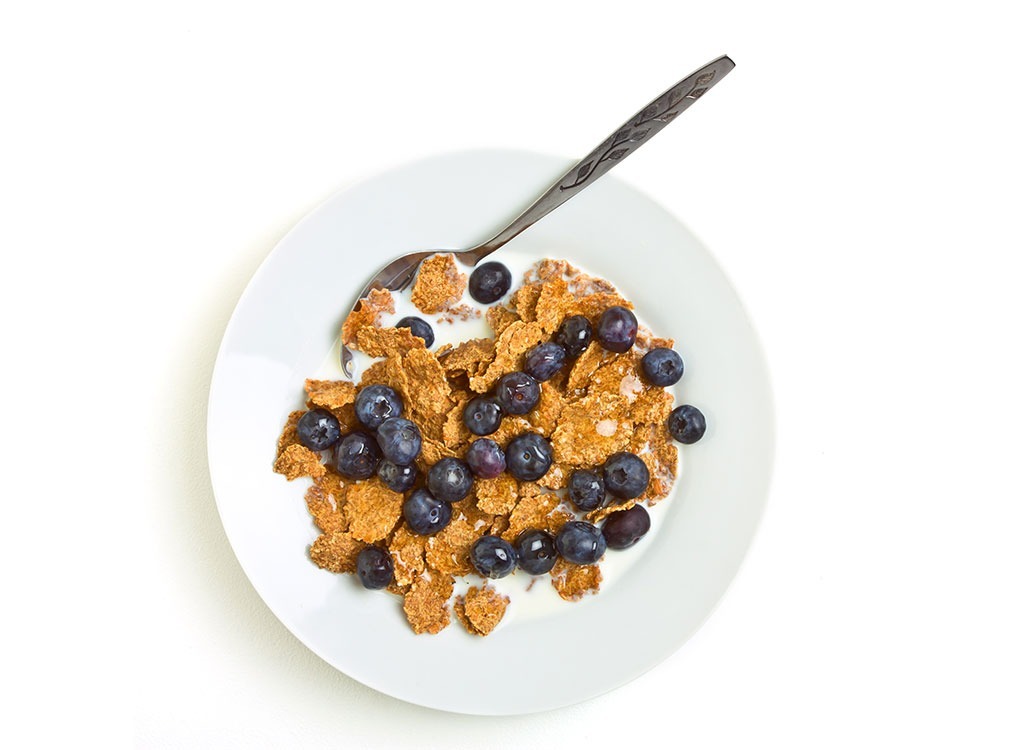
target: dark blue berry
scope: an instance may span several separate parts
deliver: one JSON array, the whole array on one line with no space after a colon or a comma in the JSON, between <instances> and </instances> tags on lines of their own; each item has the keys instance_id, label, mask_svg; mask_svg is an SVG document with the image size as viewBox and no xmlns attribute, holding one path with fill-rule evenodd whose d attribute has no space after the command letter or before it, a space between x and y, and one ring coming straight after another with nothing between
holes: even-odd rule
<instances>
[{"instance_id":1,"label":"dark blue berry","mask_svg":"<svg viewBox=\"0 0 1019 750\"><path fill-rule=\"evenodd\" d=\"M704 416L699 409L691 405L681 405L672 411L669 416L667 422L668 429L673 438L680 443L689 444L697 442L704 435L706 424Z\"/></svg>"},{"instance_id":2,"label":"dark blue berry","mask_svg":"<svg viewBox=\"0 0 1019 750\"><path fill-rule=\"evenodd\" d=\"M420 535L429 535L439 532L449 524L452 516L452 506L448 501L435 498L431 493L424 489L418 489L409 494L403 503L402 510L404 521L413 532Z\"/></svg>"},{"instance_id":3,"label":"dark blue berry","mask_svg":"<svg viewBox=\"0 0 1019 750\"><path fill-rule=\"evenodd\" d=\"M399 465L385 458L380 462L377 472L378 477L388 488L396 492L405 492L413 486L419 473L413 464L405 465Z\"/></svg>"},{"instance_id":4,"label":"dark blue berry","mask_svg":"<svg viewBox=\"0 0 1019 750\"><path fill-rule=\"evenodd\" d=\"M590 511L601 507L605 499L605 484L601 476L593 471L580 469L573 472L568 482L568 495L573 504L579 509L585 511Z\"/></svg>"},{"instance_id":5,"label":"dark blue berry","mask_svg":"<svg viewBox=\"0 0 1019 750\"><path fill-rule=\"evenodd\" d=\"M403 412L403 402L399 395L390 387L379 384L374 384L363 388L358 394L355 400L355 412L359 421L368 429L375 430L387 419L401 416Z\"/></svg>"},{"instance_id":6,"label":"dark blue berry","mask_svg":"<svg viewBox=\"0 0 1019 750\"><path fill-rule=\"evenodd\" d=\"M629 509L612 513L602 525L602 532L608 547L614 549L625 549L634 545L650 530L650 516L643 506L637 505Z\"/></svg>"},{"instance_id":7,"label":"dark blue berry","mask_svg":"<svg viewBox=\"0 0 1019 750\"><path fill-rule=\"evenodd\" d=\"M524 371L538 381L543 382L548 380L556 374L563 367L566 357L566 349L561 345L554 342L545 342L534 347L526 353L524 361Z\"/></svg>"},{"instance_id":8,"label":"dark blue berry","mask_svg":"<svg viewBox=\"0 0 1019 750\"><path fill-rule=\"evenodd\" d=\"M382 589L389 585L393 577L393 562L388 551L373 545L365 548L358 554L356 564L357 574L363 586L368 589Z\"/></svg>"},{"instance_id":9,"label":"dark blue berry","mask_svg":"<svg viewBox=\"0 0 1019 750\"><path fill-rule=\"evenodd\" d=\"M343 438L334 450L334 461L336 470L342 475L352 479L365 479L375 474L382 457L381 451L374 437L366 433L358 431L350 434Z\"/></svg>"},{"instance_id":10,"label":"dark blue berry","mask_svg":"<svg viewBox=\"0 0 1019 750\"><path fill-rule=\"evenodd\" d=\"M555 544L555 538L550 534L540 529L527 529L516 538L516 548L518 559L518 566L526 572L532 575L540 575L548 572L553 567L558 556Z\"/></svg>"},{"instance_id":11,"label":"dark blue berry","mask_svg":"<svg viewBox=\"0 0 1019 750\"><path fill-rule=\"evenodd\" d=\"M597 330L597 337L603 348L611 352L620 353L628 351L633 345L636 339L638 324L636 318L632 312L624 307L614 306L604 310L599 320Z\"/></svg>"},{"instance_id":12,"label":"dark blue berry","mask_svg":"<svg viewBox=\"0 0 1019 750\"><path fill-rule=\"evenodd\" d=\"M644 493L649 483L649 472L644 461L634 454L627 452L619 452L611 455L607 458L603 466L603 474L606 491L616 497L622 499L633 499Z\"/></svg>"},{"instance_id":13,"label":"dark blue berry","mask_svg":"<svg viewBox=\"0 0 1019 750\"><path fill-rule=\"evenodd\" d=\"M679 354L669 348L654 348L647 352L643 357L641 362L643 371L648 380L654 385L664 387L673 385L680 380L684 371L684 364Z\"/></svg>"},{"instance_id":14,"label":"dark blue berry","mask_svg":"<svg viewBox=\"0 0 1019 750\"><path fill-rule=\"evenodd\" d=\"M332 446L339 440L341 433L339 422L334 415L323 409L315 409L305 413L299 420L296 427L298 440L304 446L314 451L322 451Z\"/></svg>"},{"instance_id":15,"label":"dark blue berry","mask_svg":"<svg viewBox=\"0 0 1019 750\"><path fill-rule=\"evenodd\" d=\"M451 503L460 501L467 495L473 485L473 479L470 469L466 463L456 458L447 457L439 460L431 469L428 474L427 481L428 488L434 497Z\"/></svg>"},{"instance_id":16,"label":"dark blue berry","mask_svg":"<svg viewBox=\"0 0 1019 750\"><path fill-rule=\"evenodd\" d=\"M504 412L513 415L520 415L528 413L538 404L541 394L540 386L536 380L525 372L511 372L501 377L496 384L494 391L496 399Z\"/></svg>"},{"instance_id":17,"label":"dark blue berry","mask_svg":"<svg viewBox=\"0 0 1019 750\"><path fill-rule=\"evenodd\" d=\"M470 552L470 560L479 574L487 578L493 579L502 578L512 573L517 564L517 555L513 545L498 536L486 535L477 539L472 546Z\"/></svg>"},{"instance_id":18,"label":"dark blue berry","mask_svg":"<svg viewBox=\"0 0 1019 750\"><path fill-rule=\"evenodd\" d=\"M506 449L507 467L509 474L520 481L535 481L545 475L553 461L552 447L548 440L535 433L526 433L510 441Z\"/></svg>"},{"instance_id":19,"label":"dark blue berry","mask_svg":"<svg viewBox=\"0 0 1019 750\"><path fill-rule=\"evenodd\" d=\"M560 556L568 562L580 565L590 565L601 559L606 549L606 541L602 531L592 524L581 521L570 521L563 525L556 538L556 547Z\"/></svg>"},{"instance_id":20,"label":"dark blue berry","mask_svg":"<svg viewBox=\"0 0 1019 750\"><path fill-rule=\"evenodd\" d=\"M482 436L491 434L498 430L502 420L502 410L498 403L493 399L485 397L475 397L466 406L463 413L463 421L468 430L476 435Z\"/></svg>"},{"instance_id":21,"label":"dark blue berry","mask_svg":"<svg viewBox=\"0 0 1019 750\"><path fill-rule=\"evenodd\" d=\"M495 441L487 438L480 438L471 443L466 454L466 461L472 472L477 478L491 479L503 473L506 468L506 458L504 452Z\"/></svg>"},{"instance_id":22,"label":"dark blue berry","mask_svg":"<svg viewBox=\"0 0 1019 750\"><path fill-rule=\"evenodd\" d=\"M492 303L501 298L509 289L512 283L512 277L508 268L500 262L488 262L479 266L471 273L469 281L469 290L472 297L477 301L484 304Z\"/></svg>"},{"instance_id":23,"label":"dark blue berry","mask_svg":"<svg viewBox=\"0 0 1019 750\"><path fill-rule=\"evenodd\" d=\"M397 417L388 419L379 426L376 435L380 448L387 459L398 465L408 465L419 455L422 445L422 440L420 432L417 426L409 420Z\"/></svg>"},{"instance_id":24,"label":"dark blue berry","mask_svg":"<svg viewBox=\"0 0 1019 750\"><path fill-rule=\"evenodd\" d=\"M434 342L434 333L430 324L419 317L409 316L401 319L395 326L397 328L409 328L412 334L417 337L423 339L426 348L430 348Z\"/></svg>"},{"instance_id":25,"label":"dark blue berry","mask_svg":"<svg viewBox=\"0 0 1019 750\"><path fill-rule=\"evenodd\" d=\"M555 342L563 346L567 356L571 358L577 357L588 348L593 338L593 329L589 320L584 315L576 315L565 318L555 336Z\"/></svg>"}]
</instances>

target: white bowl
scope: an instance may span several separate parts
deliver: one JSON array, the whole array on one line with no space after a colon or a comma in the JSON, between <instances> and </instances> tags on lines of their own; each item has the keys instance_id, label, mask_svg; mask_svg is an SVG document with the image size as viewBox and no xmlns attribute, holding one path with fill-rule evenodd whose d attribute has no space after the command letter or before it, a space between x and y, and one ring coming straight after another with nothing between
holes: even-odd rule
<instances>
[{"instance_id":1,"label":"white bowl","mask_svg":"<svg viewBox=\"0 0 1019 750\"><path fill-rule=\"evenodd\" d=\"M440 156L400 167L331 197L296 226L262 264L239 301L223 339L210 391L208 438L210 469L220 515L239 562L264 601L291 632L324 660L364 684L402 700L439 709L474 714L520 714L564 706L607 692L648 670L679 648L708 617L734 576L748 548L765 503L774 447L772 398L760 345L738 297L707 249L664 208L623 182L607 176L517 238L506 248L540 257L564 257L615 283L657 334L675 338L687 368L679 386L680 402L696 404L706 416L709 431L699 443L681 447L682 477L664 513L654 513L657 531L622 577L601 593L574 604L563 602L553 616L508 622L488 638L469 636L456 622L437 636L415 636L405 622L398 597L362 590L352 576L337 576L317 568L306 555L317 534L303 501L304 480L292 483L271 472L276 439L287 414L302 405L303 379L317 370L334 342L342 316L367 278L393 257L412 250L468 247L490 235L570 164L555 157L511 151L474 151Z\"/></svg>"}]
</instances>

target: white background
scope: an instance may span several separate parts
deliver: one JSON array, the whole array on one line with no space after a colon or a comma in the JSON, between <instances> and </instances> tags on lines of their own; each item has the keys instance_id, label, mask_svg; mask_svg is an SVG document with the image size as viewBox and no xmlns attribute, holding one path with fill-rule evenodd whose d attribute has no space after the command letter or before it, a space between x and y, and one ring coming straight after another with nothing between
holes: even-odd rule
<instances>
[{"instance_id":1,"label":"white background","mask_svg":"<svg viewBox=\"0 0 1019 750\"><path fill-rule=\"evenodd\" d=\"M225 3L180 1L172 3L7 3L0 12L0 230L5 264L0 283L5 355L3 379L5 650L6 730L24 746L120 739L144 748L623 746L661 741L677 747L1015 747L1019 742L1018 292L1016 30L1004 2L505 3ZM274 619L247 582L227 545L210 490L202 430L214 354L234 304L257 265L292 225L331 192L407 159L468 147L513 147L580 157L647 100L721 52L734 58L737 70L663 134L614 172L672 209L718 256L755 319L772 367L779 423L779 450L769 510L742 571L712 619L684 648L646 676L600 699L542 716L495 719L453 716L405 705L362 687L314 657ZM626 651L624 633L608 653Z\"/></svg>"}]
</instances>

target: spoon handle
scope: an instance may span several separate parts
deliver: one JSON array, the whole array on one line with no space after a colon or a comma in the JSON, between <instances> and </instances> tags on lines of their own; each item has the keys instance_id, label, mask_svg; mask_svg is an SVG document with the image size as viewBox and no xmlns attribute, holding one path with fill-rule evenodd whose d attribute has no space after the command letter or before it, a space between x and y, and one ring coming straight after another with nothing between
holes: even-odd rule
<instances>
[{"instance_id":1,"label":"spoon handle","mask_svg":"<svg viewBox=\"0 0 1019 750\"><path fill-rule=\"evenodd\" d=\"M679 82L644 107L590 153L578 161L568 172L504 229L491 239L458 255L461 260L472 266L577 194L630 155L695 102L734 68L734 63L728 56L722 56L707 64Z\"/></svg>"}]
</instances>

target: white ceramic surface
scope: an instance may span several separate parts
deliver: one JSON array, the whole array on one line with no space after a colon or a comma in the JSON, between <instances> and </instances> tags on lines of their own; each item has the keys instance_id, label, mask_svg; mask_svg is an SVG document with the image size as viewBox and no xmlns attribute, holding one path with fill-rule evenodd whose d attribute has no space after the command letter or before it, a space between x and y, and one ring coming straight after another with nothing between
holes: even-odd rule
<instances>
[{"instance_id":1,"label":"white ceramic surface","mask_svg":"<svg viewBox=\"0 0 1019 750\"><path fill-rule=\"evenodd\" d=\"M352 576L337 576L315 568L305 552L317 534L303 503L304 483L289 483L271 472L275 441L287 412L300 407L304 377L316 371L335 340L341 316L364 281L389 259L409 250L465 247L490 235L567 167L568 161L524 152L472 151L435 157L389 171L332 197L299 223L268 256L242 295L224 336L210 391L208 436L210 471L223 525L242 567L269 608L309 649L356 680L399 699L434 708L473 714L521 714L568 705L611 690L648 670L682 645L714 609L742 562L765 503L775 445L771 393L759 344L738 297L707 250L665 209L624 183L607 176L506 246L514 252L571 259L617 284L657 334L675 338L687 368L679 387L682 401L700 406L708 421L708 434L694 446L682 446L683 475L665 513L654 514L661 526L623 578L597 596L563 606L552 616L508 622L489 638L470 637L455 623L437 636L415 636L407 626L396 597L362 590Z\"/></svg>"}]
</instances>

